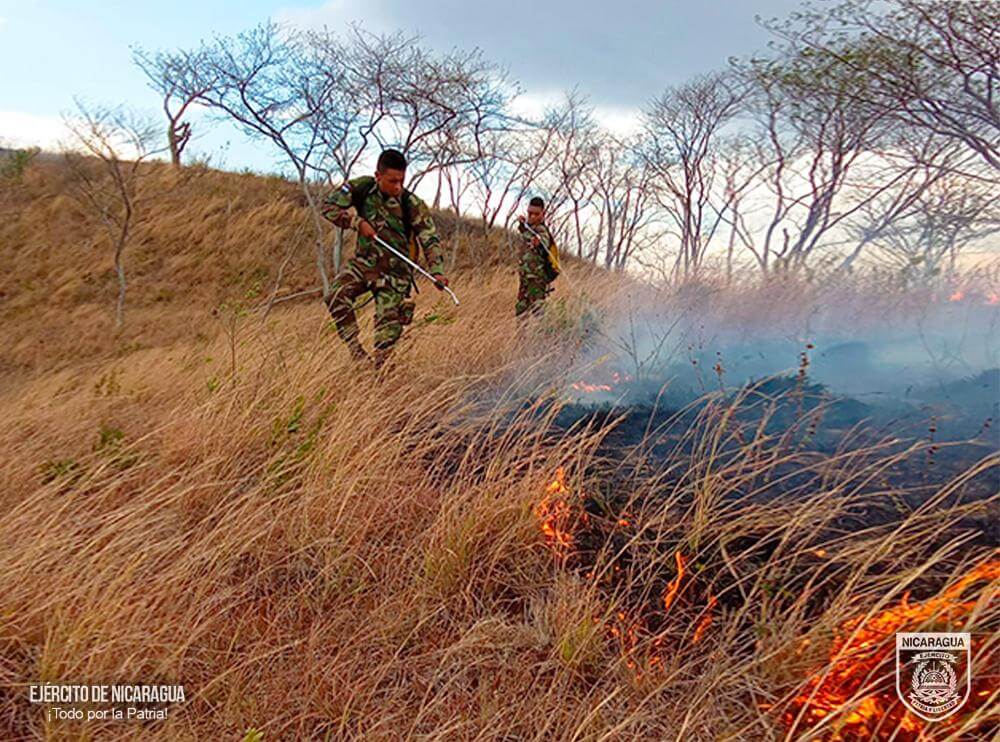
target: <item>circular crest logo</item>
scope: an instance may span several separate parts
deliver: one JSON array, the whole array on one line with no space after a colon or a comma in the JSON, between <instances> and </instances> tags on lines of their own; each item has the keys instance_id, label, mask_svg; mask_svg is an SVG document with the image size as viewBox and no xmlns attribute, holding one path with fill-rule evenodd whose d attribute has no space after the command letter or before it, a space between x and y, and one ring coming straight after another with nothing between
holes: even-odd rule
<instances>
[{"instance_id":1,"label":"circular crest logo","mask_svg":"<svg viewBox=\"0 0 1000 742\"><path fill-rule=\"evenodd\" d=\"M970 673L971 643L969 633L898 633L896 637L896 686L899 697L914 714L928 721L939 721L958 711L968 698L971 685Z\"/></svg>"}]
</instances>

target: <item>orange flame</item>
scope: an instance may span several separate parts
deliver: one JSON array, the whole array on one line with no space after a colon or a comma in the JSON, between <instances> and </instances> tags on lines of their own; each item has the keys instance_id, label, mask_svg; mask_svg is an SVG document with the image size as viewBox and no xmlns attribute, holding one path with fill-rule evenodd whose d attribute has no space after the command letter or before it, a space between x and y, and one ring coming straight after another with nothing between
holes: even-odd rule
<instances>
[{"instance_id":1,"label":"orange flame","mask_svg":"<svg viewBox=\"0 0 1000 742\"><path fill-rule=\"evenodd\" d=\"M679 591L685 571L685 561L680 551L676 551L675 556L677 574L675 578L669 585L663 596L664 612L668 612Z\"/></svg>"},{"instance_id":2,"label":"orange flame","mask_svg":"<svg viewBox=\"0 0 1000 742\"><path fill-rule=\"evenodd\" d=\"M986 305L991 306L995 306L1000 305L1000 293L994 291L989 294L986 299Z\"/></svg>"},{"instance_id":3,"label":"orange flame","mask_svg":"<svg viewBox=\"0 0 1000 742\"><path fill-rule=\"evenodd\" d=\"M568 499L572 492L566 483L564 467L559 467L553 480L546 486L544 497L533 509L547 544L557 552L563 554L574 545L572 526L573 512ZM619 610L611 621L604 621L604 627L608 635L616 644L629 669L634 671L637 680L644 677L646 671L663 670L664 658L660 653L663 637L654 639L650 652L644 662L636 657L640 644L640 635L648 632L646 620L642 615L631 617ZM677 572L663 593L663 610L667 614L680 593L686 574L686 561L681 551L676 551L674 556ZM711 593L695 630L693 641L697 643L703 639L712 622L717 599ZM628 527L631 523L624 511L616 522L619 527ZM592 570L587 573L587 579L596 579L596 573ZM581 512L579 519L586 522L587 514ZM613 566L616 572L622 570L617 564ZM595 623L603 623L600 618L594 617Z\"/></svg>"},{"instance_id":4,"label":"orange flame","mask_svg":"<svg viewBox=\"0 0 1000 742\"><path fill-rule=\"evenodd\" d=\"M949 296L948 301L953 302L958 302L962 301L965 297L965 293L963 289L957 289L954 293Z\"/></svg>"},{"instance_id":5,"label":"orange flame","mask_svg":"<svg viewBox=\"0 0 1000 742\"><path fill-rule=\"evenodd\" d=\"M612 385L602 384L592 384L582 381L576 381L571 386L574 390L589 393L593 393L601 391L612 391L613 389Z\"/></svg>"},{"instance_id":6,"label":"orange flame","mask_svg":"<svg viewBox=\"0 0 1000 742\"><path fill-rule=\"evenodd\" d=\"M693 643L697 644L701 641L711 624L713 619L712 612L717 603L717 599L714 595L710 595L709 600L704 612L705 614L698 623L693 639Z\"/></svg>"},{"instance_id":7,"label":"orange flame","mask_svg":"<svg viewBox=\"0 0 1000 742\"><path fill-rule=\"evenodd\" d=\"M812 726L836 711L851 707L851 711L843 717L843 726L835 739L889 735L897 728L906 732L918 732L922 723L901 706L894 688L884 688L872 693L864 693L871 678L894 676L882 666L894 659L894 634L900 631L913 630L932 619L952 625L970 613L976 604L975 600L962 602L962 596L969 586L980 580L995 580L1000 578L1000 560L981 564L944 591L941 595L918 604L910 604L906 593L899 605L887 609L870 618L863 615L846 621L839 627L831 647L829 669L813 676L807 684L805 691L796 697L790 710L784 716L785 724L792 726L801 712L804 725Z\"/></svg>"},{"instance_id":8,"label":"orange flame","mask_svg":"<svg viewBox=\"0 0 1000 742\"><path fill-rule=\"evenodd\" d=\"M620 653L626 660L626 664L629 669L636 670L637 666L634 656L639 643L639 633L645 629L641 618L632 620L625 613L619 611L612 622L607 623L605 627L609 635L618 645Z\"/></svg>"},{"instance_id":9,"label":"orange flame","mask_svg":"<svg viewBox=\"0 0 1000 742\"><path fill-rule=\"evenodd\" d=\"M573 535L570 524L572 512L567 497L571 493L565 482L565 473L563 467L558 467L554 480L546 486L544 498L534 507L534 513L540 522L540 528L548 544L558 551L568 550L573 544Z\"/></svg>"},{"instance_id":10,"label":"orange flame","mask_svg":"<svg viewBox=\"0 0 1000 742\"><path fill-rule=\"evenodd\" d=\"M650 677L651 673L665 671L664 638L668 635L651 636L648 616L638 613L630 614L619 610L608 621L595 616L594 621L603 624L608 637L614 642L625 664L634 674L635 680L640 681ZM678 573L664 591L663 599L664 612L669 611L682 591L687 571L687 561L681 552L677 550L674 557ZM693 642L698 643L703 639L712 623L714 609L718 601L714 595L709 594L708 602L702 611L693 636ZM653 640L647 645L641 641L644 636ZM594 574L590 571L587 578L593 578Z\"/></svg>"},{"instance_id":11,"label":"orange flame","mask_svg":"<svg viewBox=\"0 0 1000 742\"><path fill-rule=\"evenodd\" d=\"M591 383L581 380L572 383L570 387L576 391L587 393L606 392L613 391L616 386L622 382L630 382L634 378L629 374L622 374L616 371L611 373L610 378L610 383Z\"/></svg>"}]
</instances>

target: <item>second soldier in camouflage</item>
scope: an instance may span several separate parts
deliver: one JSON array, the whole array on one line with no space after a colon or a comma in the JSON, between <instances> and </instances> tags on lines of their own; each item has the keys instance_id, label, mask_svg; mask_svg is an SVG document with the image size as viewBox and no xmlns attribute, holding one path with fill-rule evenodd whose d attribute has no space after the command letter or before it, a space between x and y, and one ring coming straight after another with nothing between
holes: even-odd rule
<instances>
[{"instance_id":1,"label":"second soldier in camouflage","mask_svg":"<svg viewBox=\"0 0 1000 742\"><path fill-rule=\"evenodd\" d=\"M540 197L533 197L529 203L527 220L519 216L519 231L523 241L522 252L519 264L519 288L514 312L518 317L528 311L537 312L550 290L548 285L555 279L548 257L549 251L554 249L553 239L544 221L544 202Z\"/></svg>"}]
</instances>

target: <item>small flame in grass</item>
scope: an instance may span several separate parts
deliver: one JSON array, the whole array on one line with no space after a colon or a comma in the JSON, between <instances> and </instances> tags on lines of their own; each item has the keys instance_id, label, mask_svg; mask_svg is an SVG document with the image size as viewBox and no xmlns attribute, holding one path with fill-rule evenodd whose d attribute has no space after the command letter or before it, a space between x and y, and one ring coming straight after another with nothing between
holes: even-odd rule
<instances>
[{"instance_id":1,"label":"small flame in grass","mask_svg":"<svg viewBox=\"0 0 1000 742\"><path fill-rule=\"evenodd\" d=\"M533 509L546 542L558 555L564 555L574 544L573 524L576 519L586 523L588 519L585 512L575 515L569 499L573 491L566 485L565 469L559 466L552 481L546 485L543 497ZM603 624L609 638L615 642L629 669L635 672L637 681L653 670L662 670L665 665L662 653L663 636L653 639L650 652L643 659L639 658L640 636L649 632L646 617L640 614L630 618L624 611L618 611L609 621L594 616L595 623ZM687 562L681 551L675 551L676 574L664 591L662 599L664 615L668 613L681 592L687 572ZM694 632L693 643L701 642L713 621L713 611L718 601L710 593L708 603L702 611ZM628 527L632 525L631 515L623 511L617 520L617 527ZM586 573L587 580L597 579L596 573L592 570ZM615 563L614 572L621 572L621 567Z\"/></svg>"},{"instance_id":2,"label":"small flame in grass","mask_svg":"<svg viewBox=\"0 0 1000 742\"><path fill-rule=\"evenodd\" d=\"M574 390L589 393L594 393L604 391L613 391L613 386L606 384L592 384L582 381L576 381L571 386Z\"/></svg>"},{"instance_id":3,"label":"small flame in grass","mask_svg":"<svg viewBox=\"0 0 1000 742\"><path fill-rule=\"evenodd\" d=\"M557 470L555 477L546 487L546 495L551 495L558 494L562 495L569 494L570 491L565 481L565 473L564 468L560 466Z\"/></svg>"},{"instance_id":4,"label":"small flame in grass","mask_svg":"<svg viewBox=\"0 0 1000 742\"><path fill-rule=\"evenodd\" d=\"M680 589L681 583L685 573L685 561L683 556L679 550L675 554L677 573L675 578L668 586L663 595L664 613L669 612L670 608Z\"/></svg>"},{"instance_id":5,"label":"small flame in grass","mask_svg":"<svg viewBox=\"0 0 1000 742\"><path fill-rule=\"evenodd\" d=\"M711 624L713 619L713 610L717 603L717 599L714 595L710 595L709 600L704 612L704 616L700 620L697 626L693 639L693 643L697 644L701 641Z\"/></svg>"},{"instance_id":6,"label":"small flame in grass","mask_svg":"<svg viewBox=\"0 0 1000 742\"><path fill-rule=\"evenodd\" d=\"M635 672L635 680L641 680L650 673L665 670L665 659L663 643L665 635L656 636L645 651L643 657L639 657L640 637L649 633L648 623L645 616L640 615L631 619L623 612L619 612L606 626L607 633L617 644L628 668ZM677 550L674 557L678 573L663 592L663 607L666 614L675 605L687 575L687 561L681 552ZM701 612L692 640L696 644L701 642L706 635L713 621L713 612L718 602L714 595L709 594L708 602Z\"/></svg>"},{"instance_id":7,"label":"small flame in grass","mask_svg":"<svg viewBox=\"0 0 1000 742\"><path fill-rule=\"evenodd\" d=\"M950 302L961 302L969 299L982 300L983 306L996 306L1000 305L1000 291L992 290L985 294L974 290L971 295L964 289L957 289L946 299Z\"/></svg>"},{"instance_id":8,"label":"small flame in grass","mask_svg":"<svg viewBox=\"0 0 1000 742\"><path fill-rule=\"evenodd\" d=\"M647 650L641 650L641 638L650 636L646 621L642 616L632 617L620 610L611 619L604 622L604 627L607 635L616 646L626 666L633 674L635 680L640 681L657 671L664 671L664 659L661 652L663 637L655 637ZM595 623L601 623L601 619L595 618Z\"/></svg>"},{"instance_id":9,"label":"small flame in grass","mask_svg":"<svg viewBox=\"0 0 1000 742\"><path fill-rule=\"evenodd\" d=\"M572 514L568 499L571 491L567 486L565 480L565 472L563 467L559 467L553 480L546 486L544 497L534 508L534 513L540 522L540 528L548 544L557 551L565 551L573 546L573 535L570 522Z\"/></svg>"},{"instance_id":10,"label":"small flame in grass","mask_svg":"<svg viewBox=\"0 0 1000 742\"><path fill-rule=\"evenodd\" d=\"M635 659L635 655L639 640L639 634L645 628L641 620L630 620L624 612L618 612L612 621L607 623L605 627L608 634L618 646L621 655L625 658L627 667L635 671L638 665Z\"/></svg>"},{"instance_id":11,"label":"small flame in grass","mask_svg":"<svg viewBox=\"0 0 1000 742\"><path fill-rule=\"evenodd\" d=\"M787 725L792 726L801 712L803 724L811 727L830 714L849 706L854 708L843 717L839 739L872 738L876 735L892 735L897 728L909 734L919 732L922 723L903 708L890 682L875 692L866 693L866 686L873 677L894 678L889 665L894 659L894 634L900 631L914 630L933 618L952 626L969 614L976 604L976 600L962 601L963 593L976 581L1000 579L1000 561L992 561L980 565L952 585L939 596L918 604L911 604L907 592L899 604L869 618L863 615L844 622L838 629L830 650L830 667L810 678L804 692L797 696L784 718ZM809 644L804 640L800 651Z\"/></svg>"},{"instance_id":12,"label":"small flame in grass","mask_svg":"<svg viewBox=\"0 0 1000 742\"><path fill-rule=\"evenodd\" d=\"M581 380L572 383L571 388L579 392L589 393L606 392L612 392L616 386L623 382L629 382L633 380L632 376L628 374L623 374L616 371L611 373L609 383L591 383Z\"/></svg>"}]
</instances>

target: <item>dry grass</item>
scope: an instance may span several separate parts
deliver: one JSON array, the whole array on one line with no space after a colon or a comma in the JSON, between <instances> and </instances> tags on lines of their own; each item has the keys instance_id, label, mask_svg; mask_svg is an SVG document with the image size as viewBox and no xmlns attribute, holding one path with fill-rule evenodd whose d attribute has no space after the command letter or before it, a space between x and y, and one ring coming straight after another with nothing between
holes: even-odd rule
<instances>
[{"instance_id":1,"label":"dry grass","mask_svg":"<svg viewBox=\"0 0 1000 742\"><path fill-rule=\"evenodd\" d=\"M899 497L870 486L890 456L877 448L825 457L790 454L778 439L732 427L726 406L710 407L676 456L657 463L640 451L621 462L604 462L595 454L603 434L583 428L564 433L552 424L565 374L579 357L581 312L609 318L623 306L627 283L573 266L559 288L563 316L519 330L511 316L515 277L503 269L459 272L455 285L464 305L455 311L427 289L418 296L417 318L388 371L379 376L352 368L316 304L283 304L266 317L237 317L232 338L210 314L222 275L280 259L300 217L291 205L268 203L279 186L247 178L233 196L227 190L237 177L205 172L196 177L219 192L192 202L172 191L174 221L147 223L148 257L134 257L133 337L109 342L112 285L81 297L86 250L65 234L74 224L55 200L25 206L16 229L39 235L36 256L15 254L3 323L15 341L0 404L3 461L0 476L0 733L4 739L236 739L253 726L267 739L724 739L809 737L780 721L813 674L824 670L835 629L850 618L897 604L907 589L923 600L992 554L960 520L982 515L984 504L956 504L953 493L963 482L944 483L928 503L886 525L837 531L838 516ZM183 682L189 700L155 725L46 723L26 698L26 682ZM545 543L535 509L559 466L566 469L568 528L615 531L614 516L581 516L581 498L608 490L628 504L627 522L583 570ZM1000 615L995 581L976 585L963 630L996 631ZM819 478L766 504L751 495L792 466ZM997 706L995 690L951 737L984 735ZM676 599L660 615L636 615L676 582ZM190 289L159 307L140 285ZM52 307L35 316L45 292L26 285L58 276ZM308 251L290 275L288 289L311 286ZM822 723L817 738L844 722L860 696ZM997 653L995 632L980 649L978 671ZM51 176L34 172L24 188L53 188ZM683 581L676 577L677 551L690 571ZM921 624L941 626L940 610Z\"/></svg>"},{"instance_id":2,"label":"dry grass","mask_svg":"<svg viewBox=\"0 0 1000 742\"><path fill-rule=\"evenodd\" d=\"M142 185L136 223L124 259L129 286L124 331L115 336L113 310L117 287L110 248L98 217L70 198L72 173L57 160L33 164L20 182L0 181L0 257L4 270L0 286L0 316L6 342L0 362L0 376L12 380L57 367L139 349L160 347L214 336L215 329L205 316L225 304L262 305L274 291L284 297L318 287L311 221L296 185L280 179L220 172L196 167L178 172L163 164L151 164ZM442 213L437 223L445 240L462 227L461 248L450 263L457 272L511 264L511 255L496 231L485 246L477 225Z\"/></svg>"}]
</instances>

